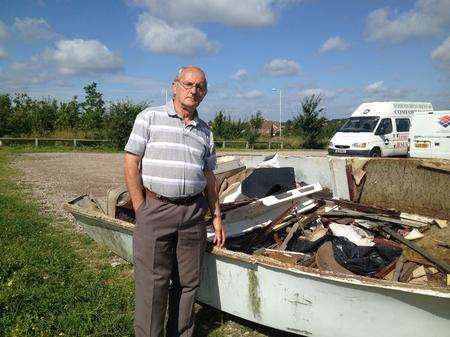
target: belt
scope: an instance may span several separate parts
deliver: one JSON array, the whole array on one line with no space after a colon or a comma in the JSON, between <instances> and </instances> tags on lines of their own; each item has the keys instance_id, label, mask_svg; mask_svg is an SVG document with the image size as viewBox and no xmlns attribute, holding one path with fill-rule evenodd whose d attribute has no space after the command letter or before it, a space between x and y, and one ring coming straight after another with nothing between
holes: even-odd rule
<instances>
[{"instance_id":1,"label":"belt","mask_svg":"<svg viewBox=\"0 0 450 337\"><path fill-rule=\"evenodd\" d=\"M165 202L177 205L189 205L195 202L202 194L203 193L199 193L195 195L186 197L178 197L180 198L174 197L175 198L170 197L166 197L158 194L150 190L146 189L145 189L147 198L156 199Z\"/></svg>"}]
</instances>

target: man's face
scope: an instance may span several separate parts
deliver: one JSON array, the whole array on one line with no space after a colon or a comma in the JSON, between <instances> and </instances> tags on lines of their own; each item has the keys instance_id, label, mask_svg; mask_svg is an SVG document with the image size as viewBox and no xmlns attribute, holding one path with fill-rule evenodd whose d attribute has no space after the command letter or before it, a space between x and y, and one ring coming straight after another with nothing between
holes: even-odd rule
<instances>
[{"instance_id":1,"label":"man's face","mask_svg":"<svg viewBox=\"0 0 450 337\"><path fill-rule=\"evenodd\" d=\"M193 68L188 68L183 71L179 77L174 83L172 88L175 96L173 99L186 109L193 111L197 108L205 96L207 92L207 85L205 77L203 72L197 69Z\"/></svg>"}]
</instances>

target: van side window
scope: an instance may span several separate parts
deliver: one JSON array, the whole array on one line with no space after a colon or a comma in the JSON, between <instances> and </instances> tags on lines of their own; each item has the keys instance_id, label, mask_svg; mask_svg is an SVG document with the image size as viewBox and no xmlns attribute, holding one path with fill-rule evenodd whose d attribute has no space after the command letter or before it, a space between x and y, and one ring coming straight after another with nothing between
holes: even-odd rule
<instances>
[{"instance_id":1,"label":"van side window","mask_svg":"<svg viewBox=\"0 0 450 337\"><path fill-rule=\"evenodd\" d=\"M380 132L380 134L388 134L392 133L392 123L390 118L384 118L386 119L382 119L377 129L377 132Z\"/></svg>"},{"instance_id":2,"label":"van side window","mask_svg":"<svg viewBox=\"0 0 450 337\"><path fill-rule=\"evenodd\" d=\"M410 128L410 120L407 118L397 118L395 119L396 123L396 126L397 132L408 132Z\"/></svg>"}]
</instances>

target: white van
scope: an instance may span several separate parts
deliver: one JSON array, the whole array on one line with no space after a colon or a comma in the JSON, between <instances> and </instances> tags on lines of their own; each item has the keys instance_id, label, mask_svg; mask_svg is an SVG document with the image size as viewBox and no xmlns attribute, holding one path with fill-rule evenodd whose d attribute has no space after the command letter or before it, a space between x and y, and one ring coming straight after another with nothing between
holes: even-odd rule
<instances>
[{"instance_id":1,"label":"white van","mask_svg":"<svg viewBox=\"0 0 450 337\"><path fill-rule=\"evenodd\" d=\"M332 155L359 156L381 157L390 156L399 156L406 155L408 151L408 144L410 124L410 120L413 114L419 111L428 112L433 110L432 104L427 102L369 102L362 104L353 112L351 116L340 129L332 138L329 144L328 153Z\"/></svg>"},{"instance_id":2,"label":"white van","mask_svg":"<svg viewBox=\"0 0 450 337\"><path fill-rule=\"evenodd\" d=\"M429 158L435 158L450 159L450 110L445 111L418 112L413 116L410 134L410 157Z\"/></svg>"}]
</instances>

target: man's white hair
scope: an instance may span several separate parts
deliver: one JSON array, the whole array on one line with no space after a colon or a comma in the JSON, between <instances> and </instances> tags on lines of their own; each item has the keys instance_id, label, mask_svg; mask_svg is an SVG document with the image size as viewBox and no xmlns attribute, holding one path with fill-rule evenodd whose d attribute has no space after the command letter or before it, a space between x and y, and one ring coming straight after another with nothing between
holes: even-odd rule
<instances>
[{"instance_id":1,"label":"man's white hair","mask_svg":"<svg viewBox=\"0 0 450 337\"><path fill-rule=\"evenodd\" d=\"M173 82L175 82L179 80L181 75L185 69L192 68L196 69L200 71L204 74L206 86L207 84L206 75L204 71L199 67L191 65L187 66L184 66L180 67L178 71L176 76L175 77Z\"/></svg>"}]
</instances>

